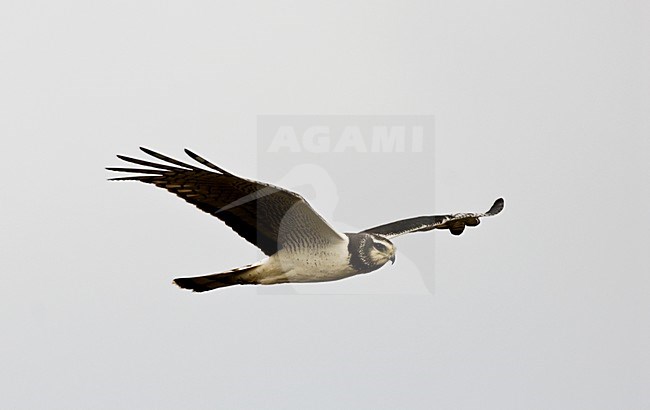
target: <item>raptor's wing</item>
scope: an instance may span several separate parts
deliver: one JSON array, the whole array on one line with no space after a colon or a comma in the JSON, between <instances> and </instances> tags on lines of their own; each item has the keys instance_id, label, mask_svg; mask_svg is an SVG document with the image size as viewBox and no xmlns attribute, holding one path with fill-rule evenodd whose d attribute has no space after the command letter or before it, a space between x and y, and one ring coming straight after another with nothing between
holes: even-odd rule
<instances>
[{"instance_id":1,"label":"raptor's wing","mask_svg":"<svg viewBox=\"0 0 650 410\"><path fill-rule=\"evenodd\" d=\"M109 180L133 180L148 183L167 190L204 211L220 219L241 236L259 248L268 256L285 247L298 247L317 248L346 240L344 236L337 232L298 194L275 186L238 177L228 172L186 149L185 151L192 159L212 170L207 170L168 157L145 148L140 149L164 163L155 163L119 155L119 159L149 168L107 168L108 170L142 175L113 178Z\"/></svg>"},{"instance_id":2,"label":"raptor's wing","mask_svg":"<svg viewBox=\"0 0 650 410\"><path fill-rule=\"evenodd\" d=\"M365 230L363 233L369 233L381 235L389 239L397 237L408 233L429 231L435 229L449 229L453 235L458 235L462 234L466 226L476 226L480 224L480 218L492 216L496 215L502 211L504 207L504 200L500 197L486 213L459 213L455 214L417 217L409 219L394 222Z\"/></svg>"}]
</instances>

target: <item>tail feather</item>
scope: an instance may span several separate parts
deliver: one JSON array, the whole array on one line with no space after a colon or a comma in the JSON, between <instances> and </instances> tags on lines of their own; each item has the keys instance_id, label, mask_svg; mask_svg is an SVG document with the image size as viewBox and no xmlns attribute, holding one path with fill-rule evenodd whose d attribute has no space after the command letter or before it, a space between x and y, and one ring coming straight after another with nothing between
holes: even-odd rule
<instances>
[{"instance_id":1,"label":"tail feather","mask_svg":"<svg viewBox=\"0 0 650 410\"><path fill-rule=\"evenodd\" d=\"M189 290L199 293L209 291L220 288L238 285L255 284L247 273L249 273L260 265L253 265L237 269L232 271L198 277L180 278L174 279L174 283L181 288Z\"/></svg>"}]
</instances>

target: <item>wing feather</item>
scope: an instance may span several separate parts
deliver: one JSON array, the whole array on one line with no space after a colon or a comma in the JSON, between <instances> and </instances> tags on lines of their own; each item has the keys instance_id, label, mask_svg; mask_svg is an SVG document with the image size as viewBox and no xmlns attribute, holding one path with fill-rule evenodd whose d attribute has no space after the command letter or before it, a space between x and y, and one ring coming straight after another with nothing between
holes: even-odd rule
<instances>
[{"instance_id":1,"label":"wing feather","mask_svg":"<svg viewBox=\"0 0 650 410\"><path fill-rule=\"evenodd\" d=\"M168 162L174 164L183 168L187 168L195 170L202 170L195 166L188 164L182 162L172 158L156 152L144 147L140 147L140 150L157 159Z\"/></svg>"},{"instance_id":2,"label":"wing feather","mask_svg":"<svg viewBox=\"0 0 650 410\"><path fill-rule=\"evenodd\" d=\"M111 178L111 180L133 180L155 185L172 193L221 220L241 236L258 247L267 255L272 255L282 248L301 247L319 248L347 239L336 231L298 194L272 185L242 178L229 173L188 150L185 151L190 157L211 170L206 170L174 159L142 147L142 151L173 166L162 163L155 163L120 155L117 156L124 161L151 168L142 169L113 167L107 169L113 171L144 175Z\"/></svg>"},{"instance_id":3,"label":"wing feather","mask_svg":"<svg viewBox=\"0 0 650 410\"><path fill-rule=\"evenodd\" d=\"M447 229L454 235L459 235L463 233L466 226L474 227L480 224L480 218L493 216L498 214L504 209L504 200L499 197L487 212L481 213L461 213L445 215L425 216L407 219L390 223L365 230L362 232L381 235L389 239L415 232L423 232L435 229Z\"/></svg>"},{"instance_id":4,"label":"wing feather","mask_svg":"<svg viewBox=\"0 0 650 410\"><path fill-rule=\"evenodd\" d=\"M198 162L212 169L217 171L222 174L227 175L232 175L232 174L217 166L198 155L194 153L188 149L184 149L185 153L193 159Z\"/></svg>"}]
</instances>

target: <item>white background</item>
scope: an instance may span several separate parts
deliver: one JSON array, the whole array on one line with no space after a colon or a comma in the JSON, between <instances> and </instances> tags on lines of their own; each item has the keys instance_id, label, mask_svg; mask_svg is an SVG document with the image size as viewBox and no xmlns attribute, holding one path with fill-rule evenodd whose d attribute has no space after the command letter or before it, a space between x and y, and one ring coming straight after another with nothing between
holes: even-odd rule
<instances>
[{"instance_id":1,"label":"white background","mask_svg":"<svg viewBox=\"0 0 650 410\"><path fill-rule=\"evenodd\" d=\"M83 408L243 408L638 409L650 407L650 313L648 267L650 113L650 13L648 1L262 2L134 1L4 1L0 7L0 117L2 189L0 195L0 408ZM184 146L243 176L257 177L256 116L262 114L424 114L436 117L436 212L481 210L500 194L507 199L505 212L457 238L441 231L404 238L399 247L429 247L435 235L435 295L262 296L254 287L233 288L199 296L171 286L173 276L214 272L251 262L257 252L222 224L164 192L137 183L108 183L104 166L119 165L114 153L135 154L140 144L180 158ZM396 266L355 279L370 288L401 280ZM385 184L397 184L409 170L391 168ZM365 198L377 207L387 192Z\"/></svg>"}]
</instances>

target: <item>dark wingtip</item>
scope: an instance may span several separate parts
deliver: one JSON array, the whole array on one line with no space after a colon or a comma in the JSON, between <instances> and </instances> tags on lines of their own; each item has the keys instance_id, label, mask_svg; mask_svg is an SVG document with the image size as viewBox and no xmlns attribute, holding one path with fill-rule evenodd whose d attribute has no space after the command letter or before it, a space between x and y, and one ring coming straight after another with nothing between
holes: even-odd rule
<instances>
[{"instance_id":1,"label":"dark wingtip","mask_svg":"<svg viewBox=\"0 0 650 410\"><path fill-rule=\"evenodd\" d=\"M187 278L178 278L173 280L173 284L182 289L191 290L195 290L193 289L192 289L190 280Z\"/></svg>"},{"instance_id":2,"label":"dark wingtip","mask_svg":"<svg viewBox=\"0 0 650 410\"><path fill-rule=\"evenodd\" d=\"M140 146L139 149L143 152L153 156L156 156L157 153L152 150L142 146Z\"/></svg>"},{"instance_id":3,"label":"dark wingtip","mask_svg":"<svg viewBox=\"0 0 650 410\"><path fill-rule=\"evenodd\" d=\"M487 213L489 215L496 215L500 213L504 208L505 202L503 198L498 198L494 203L493 205Z\"/></svg>"},{"instance_id":4,"label":"dark wingtip","mask_svg":"<svg viewBox=\"0 0 650 410\"><path fill-rule=\"evenodd\" d=\"M178 278L173 280L173 283L177 286L182 289L191 291L196 293L200 293L208 291L213 289L203 286L199 285L191 278Z\"/></svg>"},{"instance_id":5,"label":"dark wingtip","mask_svg":"<svg viewBox=\"0 0 650 410\"><path fill-rule=\"evenodd\" d=\"M197 160L196 159L197 157L200 158L202 158L201 157L189 149L188 148L184 148L184 152L193 159Z\"/></svg>"},{"instance_id":6,"label":"dark wingtip","mask_svg":"<svg viewBox=\"0 0 650 410\"><path fill-rule=\"evenodd\" d=\"M184 148L184 152L190 157L201 164L219 172L225 175L232 175L231 173L218 166L214 164L187 148Z\"/></svg>"}]
</instances>

